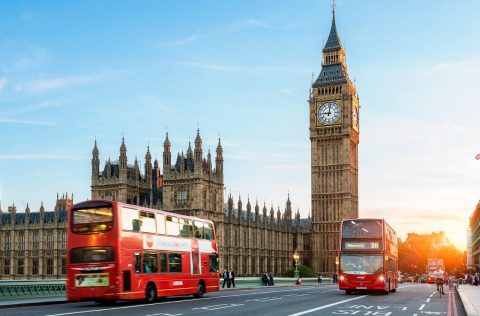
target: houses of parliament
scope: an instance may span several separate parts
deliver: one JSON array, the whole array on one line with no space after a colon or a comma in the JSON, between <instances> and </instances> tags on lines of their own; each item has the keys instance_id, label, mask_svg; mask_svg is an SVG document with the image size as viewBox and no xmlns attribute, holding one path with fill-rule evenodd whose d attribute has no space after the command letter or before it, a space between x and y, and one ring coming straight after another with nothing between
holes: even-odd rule
<instances>
[{"instance_id":1,"label":"houses of parliament","mask_svg":"<svg viewBox=\"0 0 480 316\"><path fill-rule=\"evenodd\" d=\"M100 152L96 140L92 151L91 170L91 199L108 199L210 219L215 223L219 248L220 268L234 269L238 276L257 276L263 272L273 272L279 276L294 266L293 253L300 254L300 264L310 267L316 272L325 275L336 273L339 225L343 218L358 218L358 154L359 132L359 100L356 89L348 74L344 49L337 32L335 17L335 8L333 8L330 32L322 53L322 67L317 79L312 83L308 105L309 113L309 136L311 144L311 216L301 219L299 211L293 211L290 196L286 196L285 206L281 209L240 197L234 199L230 194L224 202L224 162L223 149L220 138L214 154L203 151L201 134L198 129L193 145L189 143L186 153L177 153L173 160L168 132L164 139L162 161L153 160L147 146L143 167L137 159L130 165L127 158L127 146L122 138L118 160L112 161L108 160L100 167ZM21 238L33 249L41 249L30 245L39 238L48 244L48 231L56 231L54 241L61 243L53 245L60 255L54 265L54 275L63 276L64 246L61 242L65 231L65 210L69 206L65 203L59 203L49 221L37 214L34 221L20 218L9 210L8 220L3 220L0 214L2 239L0 246L0 254L10 254L8 265L6 259L0 265L0 278L18 278L32 276L33 267L38 266L40 276L51 275L47 256L37 265L28 258L23 270L18 268L21 258L13 247L19 247ZM46 231L35 237L32 228Z\"/></svg>"}]
</instances>

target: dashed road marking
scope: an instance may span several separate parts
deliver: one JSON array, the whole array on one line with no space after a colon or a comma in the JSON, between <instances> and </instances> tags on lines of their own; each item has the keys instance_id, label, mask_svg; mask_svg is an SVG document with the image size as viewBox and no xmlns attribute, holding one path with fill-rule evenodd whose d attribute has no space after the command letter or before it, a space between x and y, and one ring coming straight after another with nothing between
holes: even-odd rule
<instances>
[{"instance_id":1,"label":"dashed road marking","mask_svg":"<svg viewBox=\"0 0 480 316\"><path fill-rule=\"evenodd\" d=\"M425 304L423 304L419 307L418 311L419 309L420 311L423 310L424 306L425 308Z\"/></svg>"},{"instance_id":2,"label":"dashed road marking","mask_svg":"<svg viewBox=\"0 0 480 316\"><path fill-rule=\"evenodd\" d=\"M298 316L310 313L327 308L341 304L347 302L364 298L368 296L369 295L363 295L361 296L345 300L340 301L333 303L321 306L311 309L299 312L294 314L290 314L289 316Z\"/></svg>"},{"instance_id":3,"label":"dashed road marking","mask_svg":"<svg viewBox=\"0 0 480 316\"><path fill-rule=\"evenodd\" d=\"M222 309L235 307L240 306L245 304L218 304L216 305L212 305L203 307L193 308L191 309L193 310L217 310Z\"/></svg>"}]
</instances>

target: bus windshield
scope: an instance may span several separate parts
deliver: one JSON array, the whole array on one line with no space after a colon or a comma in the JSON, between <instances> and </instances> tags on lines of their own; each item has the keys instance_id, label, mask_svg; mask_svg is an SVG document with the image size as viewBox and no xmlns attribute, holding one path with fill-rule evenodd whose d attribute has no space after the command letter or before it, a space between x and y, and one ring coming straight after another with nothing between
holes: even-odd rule
<instances>
[{"instance_id":1,"label":"bus windshield","mask_svg":"<svg viewBox=\"0 0 480 316\"><path fill-rule=\"evenodd\" d=\"M349 274L358 275L379 274L383 272L383 255L348 254L342 254L341 259L340 265L342 273Z\"/></svg>"},{"instance_id":2,"label":"bus windshield","mask_svg":"<svg viewBox=\"0 0 480 316\"><path fill-rule=\"evenodd\" d=\"M98 233L102 232L106 232L111 230L113 226L113 209L110 207L100 207L98 208L90 208L76 209L72 210L72 232L78 234Z\"/></svg>"},{"instance_id":3,"label":"bus windshield","mask_svg":"<svg viewBox=\"0 0 480 316\"><path fill-rule=\"evenodd\" d=\"M342 228L342 238L382 238L383 234L383 226L381 220L351 220L349 221L344 221Z\"/></svg>"}]
</instances>

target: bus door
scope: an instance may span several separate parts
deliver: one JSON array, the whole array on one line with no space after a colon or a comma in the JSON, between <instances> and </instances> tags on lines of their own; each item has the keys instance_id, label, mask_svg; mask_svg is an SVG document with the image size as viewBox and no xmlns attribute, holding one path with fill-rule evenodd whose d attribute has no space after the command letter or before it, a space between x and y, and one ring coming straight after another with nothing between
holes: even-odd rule
<instances>
[{"instance_id":1,"label":"bus door","mask_svg":"<svg viewBox=\"0 0 480 316\"><path fill-rule=\"evenodd\" d=\"M192 240L192 250L191 254L192 258L192 274L196 275L201 273L200 259L200 255L199 250L198 240Z\"/></svg>"}]
</instances>

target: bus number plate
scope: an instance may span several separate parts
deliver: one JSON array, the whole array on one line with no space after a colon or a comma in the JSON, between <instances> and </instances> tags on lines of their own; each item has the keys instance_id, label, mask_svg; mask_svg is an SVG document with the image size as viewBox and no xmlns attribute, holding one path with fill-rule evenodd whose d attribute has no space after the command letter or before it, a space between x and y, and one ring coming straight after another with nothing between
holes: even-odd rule
<instances>
[{"instance_id":1,"label":"bus number plate","mask_svg":"<svg viewBox=\"0 0 480 316\"><path fill-rule=\"evenodd\" d=\"M366 287L362 287L364 286L360 287L357 287L357 289L362 290L366 289Z\"/></svg>"}]
</instances>

